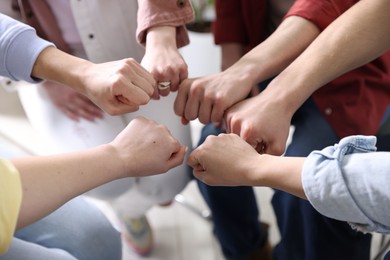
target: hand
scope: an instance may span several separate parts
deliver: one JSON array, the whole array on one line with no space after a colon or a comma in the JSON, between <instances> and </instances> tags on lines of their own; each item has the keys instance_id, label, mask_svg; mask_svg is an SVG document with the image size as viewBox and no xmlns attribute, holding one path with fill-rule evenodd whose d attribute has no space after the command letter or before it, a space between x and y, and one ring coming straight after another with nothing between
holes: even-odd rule
<instances>
[{"instance_id":1,"label":"hand","mask_svg":"<svg viewBox=\"0 0 390 260\"><path fill-rule=\"evenodd\" d=\"M154 122L138 116L136 119L132 120L129 124L115 139L111 144L116 152L112 153L112 158L120 158L120 164L123 164L124 174L129 177L140 176L147 176L165 172L172 168L177 166L183 162L187 147L183 146L173 137L168 129L162 125L158 125Z\"/></svg>"},{"instance_id":2,"label":"hand","mask_svg":"<svg viewBox=\"0 0 390 260\"><path fill-rule=\"evenodd\" d=\"M210 121L218 124L222 121L225 111L239 101L240 101L247 97L251 90L253 84L247 80L248 79L230 68L227 70L220 73L199 78L196 79L186 80L180 85L174 105L174 110L177 115L182 117L184 123L188 123L188 121L198 118L201 123L206 124L210 122Z\"/></svg>"},{"instance_id":3,"label":"hand","mask_svg":"<svg viewBox=\"0 0 390 260\"><path fill-rule=\"evenodd\" d=\"M302 157L286 157L267 155L268 154L260 155L247 143L238 136L234 134L221 134L218 136L208 136L205 142L197 148L189 155L188 164L193 168L193 172L196 178L209 185L214 186L264 186L285 191L302 198L307 199L303 190L301 175L303 165L306 158Z\"/></svg>"},{"instance_id":4,"label":"hand","mask_svg":"<svg viewBox=\"0 0 390 260\"><path fill-rule=\"evenodd\" d=\"M86 120L93 121L97 118L102 118L103 114L102 110L98 107L85 96L66 86L56 82L52 81L43 81L42 86L45 90L49 98L57 108L63 112L66 116L75 121L77 121L81 118L85 118Z\"/></svg>"},{"instance_id":5,"label":"hand","mask_svg":"<svg viewBox=\"0 0 390 260\"><path fill-rule=\"evenodd\" d=\"M72 88L87 97L98 106L110 115L119 115L139 110L139 106L148 103L153 93L156 83L151 75L138 63L134 59L130 58L109 62L97 64L71 55L64 52L53 47L48 47L42 51L34 65L32 73L33 77L59 82Z\"/></svg>"},{"instance_id":6,"label":"hand","mask_svg":"<svg viewBox=\"0 0 390 260\"><path fill-rule=\"evenodd\" d=\"M146 42L146 51L141 63L154 77L157 82L169 82L170 84L167 88L157 86L153 95L153 99L159 99L159 96L167 96L172 91L176 91L181 82L188 77L188 68L186 63L177 48L176 41L176 30L174 27L166 26L159 26L149 29L148 32Z\"/></svg>"},{"instance_id":7,"label":"hand","mask_svg":"<svg viewBox=\"0 0 390 260\"><path fill-rule=\"evenodd\" d=\"M267 89L257 96L245 100L235 105L226 112L225 123L227 132L237 134L253 147L260 153L266 153L276 155L281 155L285 150L287 140L293 111L276 100L267 97L266 94Z\"/></svg>"},{"instance_id":8,"label":"hand","mask_svg":"<svg viewBox=\"0 0 390 260\"><path fill-rule=\"evenodd\" d=\"M111 115L117 115L137 111L140 105L144 105L148 103L154 91L156 84L151 74L146 71L143 67L132 58L110 62L98 64L89 64L86 69L83 70L83 82L85 94L96 104Z\"/></svg>"},{"instance_id":9,"label":"hand","mask_svg":"<svg viewBox=\"0 0 390 260\"><path fill-rule=\"evenodd\" d=\"M251 175L255 172L252 168L256 165L256 161L259 160L260 156L253 148L238 136L234 134L221 134L218 136L208 136L205 142L189 154L188 163L193 169L194 176L208 185L229 186L250 185Z\"/></svg>"}]
</instances>

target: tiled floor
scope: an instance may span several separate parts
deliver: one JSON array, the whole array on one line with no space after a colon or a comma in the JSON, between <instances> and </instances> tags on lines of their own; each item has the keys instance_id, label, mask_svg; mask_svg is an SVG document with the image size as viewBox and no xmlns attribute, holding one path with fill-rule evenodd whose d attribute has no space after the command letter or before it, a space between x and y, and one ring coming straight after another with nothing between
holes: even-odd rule
<instances>
[{"instance_id":1,"label":"tiled floor","mask_svg":"<svg viewBox=\"0 0 390 260\"><path fill-rule=\"evenodd\" d=\"M197 260L201 259L214 260L220 260L224 259L222 255L218 244L213 235L212 226L208 219L200 216L178 202L174 202L170 207L163 207L157 206L150 210L147 215L154 232L155 248L152 254L147 257L140 257L134 254L127 248L125 242L123 249L123 259L126 260L152 259L157 260ZM262 220L271 224L270 237L272 244L275 244L279 238L275 224L274 216L269 204L269 201L272 194L271 190L267 188L256 188L256 193L262 206ZM193 180L181 194L189 204L199 210L199 213L208 210L198 190L196 183ZM98 201L94 200L104 211L116 226L117 221L112 212L106 205Z\"/></svg>"}]
</instances>

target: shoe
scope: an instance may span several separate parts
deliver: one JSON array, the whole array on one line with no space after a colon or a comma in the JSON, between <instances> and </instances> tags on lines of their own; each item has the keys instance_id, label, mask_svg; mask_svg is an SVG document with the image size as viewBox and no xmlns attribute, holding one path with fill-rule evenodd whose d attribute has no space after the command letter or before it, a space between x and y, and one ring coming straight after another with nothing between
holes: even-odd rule
<instances>
[{"instance_id":1,"label":"shoe","mask_svg":"<svg viewBox=\"0 0 390 260\"><path fill-rule=\"evenodd\" d=\"M259 224L261 225L261 229L266 233L266 241L256 250L250 255L244 258L246 260L272 260L272 253L273 249L269 241L268 236L269 224L262 222Z\"/></svg>"},{"instance_id":2,"label":"shoe","mask_svg":"<svg viewBox=\"0 0 390 260\"><path fill-rule=\"evenodd\" d=\"M172 205L173 201L174 200L172 200L162 203L159 204L160 207L167 207Z\"/></svg>"},{"instance_id":3,"label":"shoe","mask_svg":"<svg viewBox=\"0 0 390 260\"><path fill-rule=\"evenodd\" d=\"M150 254L154 246L153 239L152 231L146 216L142 216L139 218L132 218L120 216L119 217L123 227L122 230L122 234L128 246L136 253L141 256L146 256Z\"/></svg>"}]
</instances>

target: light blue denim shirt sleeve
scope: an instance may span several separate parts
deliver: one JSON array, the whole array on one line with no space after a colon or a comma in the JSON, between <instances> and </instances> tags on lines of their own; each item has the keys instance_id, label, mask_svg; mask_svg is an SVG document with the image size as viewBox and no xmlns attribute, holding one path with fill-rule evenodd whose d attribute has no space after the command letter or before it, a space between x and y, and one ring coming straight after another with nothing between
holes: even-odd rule
<instances>
[{"instance_id":1,"label":"light blue denim shirt sleeve","mask_svg":"<svg viewBox=\"0 0 390 260\"><path fill-rule=\"evenodd\" d=\"M376 138L373 136L351 136L343 139L338 144L326 148L321 151L313 151L305 161L302 172L302 182L305 194L310 202L317 211L326 216L335 219L349 222L352 227L363 232L371 232L390 233L390 152L376 152Z\"/></svg>"},{"instance_id":2,"label":"light blue denim shirt sleeve","mask_svg":"<svg viewBox=\"0 0 390 260\"><path fill-rule=\"evenodd\" d=\"M39 79L31 77L32 68L39 54L46 48L50 46L54 46L53 44L38 37L35 30L31 27L15 20L10 17L0 13L0 75L7 77L13 80L24 80L33 83L39 82Z\"/></svg>"}]
</instances>

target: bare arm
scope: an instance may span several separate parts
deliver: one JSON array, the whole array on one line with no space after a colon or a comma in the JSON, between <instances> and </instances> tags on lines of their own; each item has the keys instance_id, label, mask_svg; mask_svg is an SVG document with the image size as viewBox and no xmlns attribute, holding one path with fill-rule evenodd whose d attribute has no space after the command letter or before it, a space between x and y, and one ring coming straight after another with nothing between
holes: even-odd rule
<instances>
[{"instance_id":1,"label":"bare arm","mask_svg":"<svg viewBox=\"0 0 390 260\"><path fill-rule=\"evenodd\" d=\"M175 113L187 120L193 120L197 118L203 123L215 122L220 123L226 110L238 102L246 98L254 85L275 75L287 67L319 34L319 29L312 23L300 17L292 16L285 19L278 29L267 39L249 52L233 65L220 73L192 80L184 81L180 86L177 97L175 101Z\"/></svg>"},{"instance_id":2,"label":"bare arm","mask_svg":"<svg viewBox=\"0 0 390 260\"><path fill-rule=\"evenodd\" d=\"M282 157L267 155L261 155L247 143L238 136L234 134L222 134L218 136L209 136L204 143L192 152L188 159L188 163L193 169L194 175L199 179L209 185L222 186L264 186L282 190L302 198L306 198L303 188L301 178L301 174L302 168L305 158L291 157Z\"/></svg>"},{"instance_id":3,"label":"bare arm","mask_svg":"<svg viewBox=\"0 0 390 260\"><path fill-rule=\"evenodd\" d=\"M285 149L291 118L295 112L313 92L329 81L343 73L375 58L384 52L390 45L388 24L390 24L390 19L388 15L390 8L387 0L375 1L368 1L364 0L357 3L349 9L326 28L307 49L273 80L261 94L253 98L243 101L229 109L226 114L226 123L229 132L238 134L259 151L277 155L281 155Z\"/></svg>"},{"instance_id":4,"label":"bare arm","mask_svg":"<svg viewBox=\"0 0 390 260\"><path fill-rule=\"evenodd\" d=\"M116 115L131 112L138 110L139 106L147 103L154 92L155 82L152 76L133 59L130 58L111 62L96 64L91 62L68 54L53 47L48 47L41 52L33 66L32 73L33 77L55 81L70 86L80 93L84 94L100 107L108 113L112 115Z\"/></svg>"},{"instance_id":5,"label":"bare arm","mask_svg":"<svg viewBox=\"0 0 390 260\"><path fill-rule=\"evenodd\" d=\"M153 98L159 99L159 95L166 96L172 91L176 91L181 81L188 77L188 66L179 52L176 39L176 28L172 26L156 26L158 27L153 27L148 30L146 38L146 51L141 63L153 76L157 82L170 82L170 87L165 89L156 88Z\"/></svg>"},{"instance_id":6,"label":"bare arm","mask_svg":"<svg viewBox=\"0 0 390 260\"><path fill-rule=\"evenodd\" d=\"M310 45L315 38L319 35L320 31L313 23L303 18L296 16L290 16L284 20L273 34L271 35L264 41L241 58L232 68L235 73L239 70L243 71L253 84L256 84L276 75L286 68L290 63L304 51L306 47Z\"/></svg>"},{"instance_id":7,"label":"bare arm","mask_svg":"<svg viewBox=\"0 0 390 260\"><path fill-rule=\"evenodd\" d=\"M165 172L182 163L186 149L172 136L167 128L144 118L136 118L111 143L84 151L52 156L12 159L13 163L20 173L23 191L23 198L17 227L20 228L46 215L72 198L100 185L116 179L133 176L147 176ZM138 133L147 133L141 140Z\"/></svg>"},{"instance_id":8,"label":"bare arm","mask_svg":"<svg viewBox=\"0 0 390 260\"><path fill-rule=\"evenodd\" d=\"M269 86L265 92L270 91L270 97L283 99L280 104L289 108L290 111L296 111L299 107L313 92L338 76L344 73L367 63L378 57L390 48L390 6L388 1L384 0L373 1L363 0L353 6L324 30L319 36L286 70L279 74Z\"/></svg>"}]
</instances>

